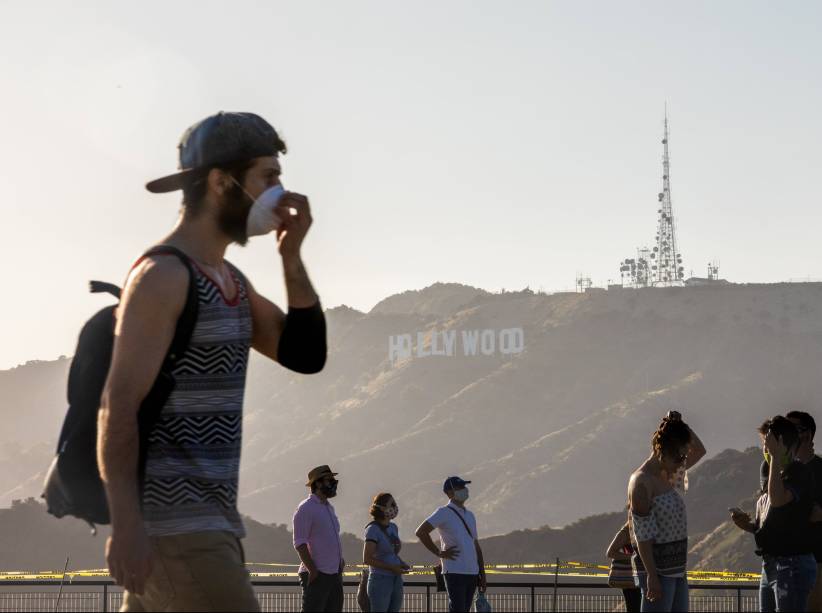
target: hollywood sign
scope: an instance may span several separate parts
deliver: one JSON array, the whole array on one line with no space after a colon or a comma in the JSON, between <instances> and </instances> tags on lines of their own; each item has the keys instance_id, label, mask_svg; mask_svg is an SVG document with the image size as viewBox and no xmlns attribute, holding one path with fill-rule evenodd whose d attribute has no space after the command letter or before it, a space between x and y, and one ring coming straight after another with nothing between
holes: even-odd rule
<instances>
[{"instance_id":1,"label":"hollywood sign","mask_svg":"<svg viewBox=\"0 0 822 613\"><path fill-rule=\"evenodd\" d=\"M393 363L413 357L421 358L432 356L491 356L496 354L507 355L515 355L524 352L524 332L522 327L497 330L492 329L459 331L454 330L422 332L393 335L389 337L389 360ZM457 347L457 340L461 341L461 347Z\"/></svg>"}]
</instances>

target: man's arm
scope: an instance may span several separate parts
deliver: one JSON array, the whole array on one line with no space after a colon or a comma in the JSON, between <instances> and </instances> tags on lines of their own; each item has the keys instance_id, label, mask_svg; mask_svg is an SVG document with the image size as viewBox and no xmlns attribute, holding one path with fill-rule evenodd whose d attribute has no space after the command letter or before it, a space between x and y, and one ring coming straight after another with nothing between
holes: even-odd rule
<instances>
[{"instance_id":1,"label":"man's arm","mask_svg":"<svg viewBox=\"0 0 822 613\"><path fill-rule=\"evenodd\" d=\"M781 468L777 466L777 458L782 458L786 451L781 439L776 438L774 434L769 431L765 440L765 445L771 456L771 462L769 463L768 494L771 506L775 508L787 505L794 500L794 495L792 491L785 487Z\"/></svg>"},{"instance_id":2,"label":"man's arm","mask_svg":"<svg viewBox=\"0 0 822 613\"><path fill-rule=\"evenodd\" d=\"M309 584L315 580L318 574L317 568L309 551L307 543L295 547L295 548L301 561L308 571L309 573Z\"/></svg>"},{"instance_id":3,"label":"man's arm","mask_svg":"<svg viewBox=\"0 0 822 613\"><path fill-rule=\"evenodd\" d=\"M320 371L324 367L327 351L325 321L319 299L310 281L301 256L301 244L312 222L307 197L288 192L283 198L280 207L295 210L297 214L293 215L285 209L280 216L285 222L277 233L279 251L282 258L288 305L287 315L269 300L263 297L249 284L249 298L254 328L252 346L262 354L290 369L305 374L312 374Z\"/></svg>"},{"instance_id":4,"label":"man's arm","mask_svg":"<svg viewBox=\"0 0 822 613\"><path fill-rule=\"evenodd\" d=\"M277 362L277 351L281 334L285 323L285 315L282 310L266 298L257 293L250 281L246 280L247 289L253 324L253 330L252 347L259 352Z\"/></svg>"},{"instance_id":5,"label":"man's arm","mask_svg":"<svg viewBox=\"0 0 822 613\"><path fill-rule=\"evenodd\" d=\"M107 543L106 558L112 575L117 583L138 594L142 591L151 566L150 551L140 508L138 476L139 436L137 416L141 403L152 388L173 338L178 319L184 307L187 295L188 273L183 264L173 257L158 257L145 260L131 274L124 290L118 311L111 365L102 396L98 419L98 463L106 491L112 522L112 534Z\"/></svg>"},{"instance_id":6,"label":"man's arm","mask_svg":"<svg viewBox=\"0 0 822 613\"><path fill-rule=\"evenodd\" d=\"M292 522L292 530L294 547L301 561L308 571L309 575L308 584L312 583L318 577L318 571L315 563L310 553L308 545L311 529L311 517L304 507L299 507L294 515Z\"/></svg>"},{"instance_id":7,"label":"man's arm","mask_svg":"<svg viewBox=\"0 0 822 613\"><path fill-rule=\"evenodd\" d=\"M313 222L308 198L303 195L292 192L287 192L283 197L277 207L284 211L278 216L284 221L277 232L278 249L282 259L289 307L300 308L307 308L316 304L319 299L312 286L301 257L301 247L307 233Z\"/></svg>"},{"instance_id":8,"label":"man's arm","mask_svg":"<svg viewBox=\"0 0 822 613\"><path fill-rule=\"evenodd\" d=\"M301 308L290 306L287 315L270 301L256 292L249 281L247 285L253 324L253 335L252 346L256 350L290 370L304 374L315 374L323 369L327 355L327 344L325 318L318 300L309 307Z\"/></svg>"},{"instance_id":9,"label":"man's arm","mask_svg":"<svg viewBox=\"0 0 822 613\"><path fill-rule=\"evenodd\" d=\"M475 539L474 542L478 563L479 570L479 574L478 587L481 592L485 592L487 588L487 584L485 570L484 558L482 550L478 539Z\"/></svg>"},{"instance_id":10,"label":"man's arm","mask_svg":"<svg viewBox=\"0 0 822 613\"><path fill-rule=\"evenodd\" d=\"M417 529L415 534L425 548L429 550L434 555L439 558L452 559L456 559L459 554L459 549L455 546L450 547L442 551L435 545L431 537L431 532L435 529L434 526L425 520Z\"/></svg>"}]
</instances>

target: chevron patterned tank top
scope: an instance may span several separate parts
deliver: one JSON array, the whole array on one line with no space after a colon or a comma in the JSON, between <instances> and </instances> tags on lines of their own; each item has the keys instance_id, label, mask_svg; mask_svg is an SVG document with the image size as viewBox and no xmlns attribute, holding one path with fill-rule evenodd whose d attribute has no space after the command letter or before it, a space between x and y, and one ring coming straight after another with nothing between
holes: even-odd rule
<instances>
[{"instance_id":1,"label":"chevron patterned tank top","mask_svg":"<svg viewBox=\"0 0 822 613\"><path fill-rule=\"evenodd\" d=\"M243 277L236 268L226 262L234 280L237 293L232 301L227 301L218 286L204 273L195 266L199 303L198 317L189 346L177 363L174 372L176 386L165 405L149 440L142 504L144 521L149 535L159 536L204 531L230 531L238 537L244 536L244 529L237 507L237 498L242 427L242 412L247 365L252 336L252 319Z\"/></svg>"}]
</instances>

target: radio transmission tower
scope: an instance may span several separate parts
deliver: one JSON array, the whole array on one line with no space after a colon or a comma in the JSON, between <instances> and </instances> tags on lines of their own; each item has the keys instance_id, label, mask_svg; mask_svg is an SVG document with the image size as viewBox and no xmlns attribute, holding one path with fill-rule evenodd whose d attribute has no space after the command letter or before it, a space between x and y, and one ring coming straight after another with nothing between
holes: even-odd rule
<instances>
[{"instance_id":1,"label":"radio transmission tower","mask_svg":"<svg viewBox=\"0 0 822 613\"><path fill-rule=\"evenodd\" d=\"M672 208L670 182L669 137L667 111L666 106L664 124L664 136L662 143L664 147L663 160L663 190L658 194L659 208L658 212L659 216L656 240L656 244L651 255L652 261L651 274L654 285L663 286L682 285L684 277L684 269L681 256L677 248L674 216Z\"/></svg>"}]
</instances>

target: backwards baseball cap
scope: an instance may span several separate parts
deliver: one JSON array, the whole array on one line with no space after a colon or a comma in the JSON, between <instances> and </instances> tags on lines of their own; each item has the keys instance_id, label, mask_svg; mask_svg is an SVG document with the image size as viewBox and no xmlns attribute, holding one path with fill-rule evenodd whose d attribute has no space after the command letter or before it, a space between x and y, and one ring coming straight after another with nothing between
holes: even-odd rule
<instances>
[{"instance_id":1,"label":"backwards baseball cap","mask_svg":"<svg viewBox=\"0 0 822 613\"><path fill-rule=\"evenodd\" d=\"M275 155L286 150L285 144L271 125L256 114L243 112L225 112L221 111L198 122L187 129L179 141L179 172L146 183L146 190L155 193L163 193L182 189L198 170L259 157Z\"/></svg>"},{"instance_id":2,"label":"backwards baseball cap","mask_svg":"<svg viewBox=\"0 0 822 613\"><path fill-rule=\"evenodd\" d=\"M471 483L471 481L467 481L457 476L453 476L446 479L443 485L443 491L446 492L450 490L455 490L459 489L463 487L467 484Z\"/></svg>"}]
</instances>

